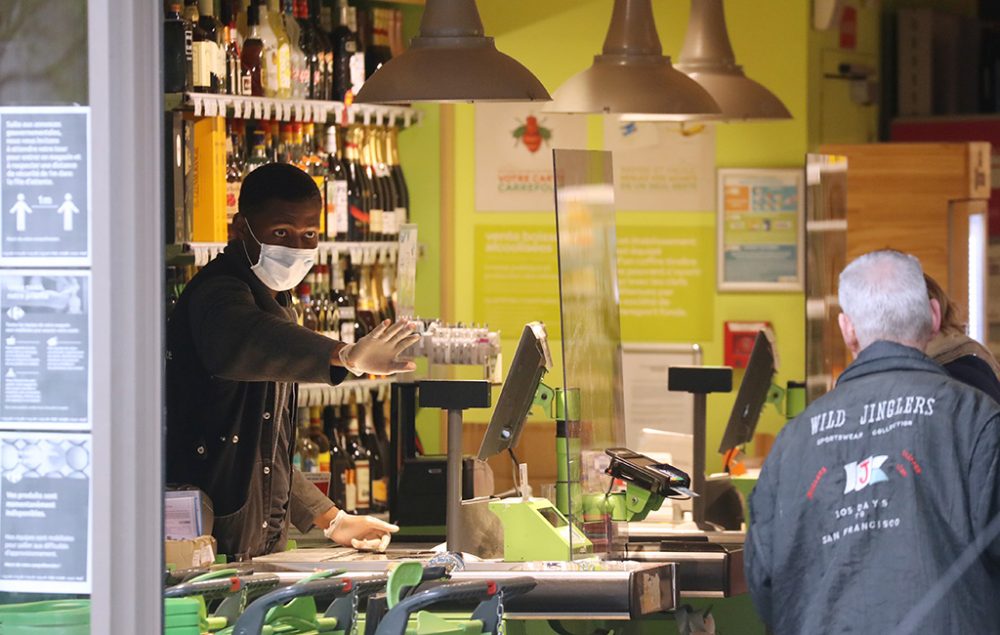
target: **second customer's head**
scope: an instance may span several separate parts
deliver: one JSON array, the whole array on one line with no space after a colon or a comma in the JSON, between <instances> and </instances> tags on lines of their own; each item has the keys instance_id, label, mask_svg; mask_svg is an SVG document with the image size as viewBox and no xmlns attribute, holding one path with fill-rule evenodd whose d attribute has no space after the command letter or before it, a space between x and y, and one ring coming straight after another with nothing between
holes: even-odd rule
<instances>
[{"instance_id":1,"label":"second customer's head","mask_svg":"<svg viewBox=\"0 0 1000 635\"><path fill-rule=\"evenodd\" d=\"M923 350L940 326L940 309L936 300L929 300L927 288L919 260L913 256L892 250L881 250L862 255L847 265L840 275L838 296L842 312L839 319L842 334L849 350L855 355L876 341L883 340L895 342Z\"/></svg>"}]
</instances>

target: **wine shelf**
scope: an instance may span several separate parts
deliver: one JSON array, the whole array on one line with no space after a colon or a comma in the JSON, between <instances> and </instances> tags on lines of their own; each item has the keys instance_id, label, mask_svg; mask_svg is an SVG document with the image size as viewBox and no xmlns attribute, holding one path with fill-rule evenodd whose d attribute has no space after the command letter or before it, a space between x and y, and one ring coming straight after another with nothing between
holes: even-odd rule
<instances>
[{"instance_id":1,"label":"wine shelf","mask_svg":"<svg viewBox=\"0 0 1000 635\"><path fill-rule=\"evenodd\" d=\"M362 265L380 263L395 263L399 247L398 242L335 242L325 241L319 243L319 254L321 259L336 258L345 253L349 255L352 263ZM226 243L189 242L178 245L168 246L167 253L168 264L204 266L224 250Z\"/></svg>"},{"instance_id":2,"label":"wine shelf","mask_svg":"<svg viewBox=\"0 0 1000 635\"><path fill-rule=\"evenodd\" d=\"M168 95L165 102L168 109L191 108L196 117L227 116L246 119L272 119L282 121L329 122L345 125L360 123L367 125L389 125L407 127L420 123L423 114L416 109L399 106L352 103L348 105L342 102L301 99L289 99L188 92L190 93Z\"/></svg>"}]
</instances>

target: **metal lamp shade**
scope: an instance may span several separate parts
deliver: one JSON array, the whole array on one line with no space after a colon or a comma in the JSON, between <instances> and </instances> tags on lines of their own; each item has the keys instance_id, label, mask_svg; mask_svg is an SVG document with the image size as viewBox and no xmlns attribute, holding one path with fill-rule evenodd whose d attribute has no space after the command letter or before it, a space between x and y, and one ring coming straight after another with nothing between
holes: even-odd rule
<instances>
[{"instance_id":1,"label":"metal lamp shade","mask_svg":"<svg viewBox=\"0 0 1000 635\"><path fill-rule=\"evenodd\" d=\"M364 103L458 102L486 101L549 101L551 97L545 88L529 70L512 58L498 51L492 38L485 37L480 17L474 0L427 0L419 35L413 39L408 50L385 64L366 81L354 101Z\"/></svg>"},{"instance_id":2,"label":"metal lamp shade","mask_svg":"<svg viewBox=\"0 0 1000 635\"><path fill-rule=\"evenodd\" d=\"M692 0L690 18L683 47L676 66L706 89L719 104L724 119L790 119L791 114L781 101L766 87L748 78L736 62L726 27L722 0Z\"/></svg>"},{"instance_id":3,"label":"metal lamp shade","mask_svg":"<svg viewBox=\"0 0 1000 635\"><path fill-rule=\"evenodd\" d=\"M653 19L651 0L615 0L611 22L601 55L595 56L592 66L570 78L555 92L553 101L542 109L547 112L568 113L612 113L636 120L650 119L683 121L718 117L720 109L708 92L695 81L673 68L668 57L664 57Z\"/></svg>"}]
</instances>

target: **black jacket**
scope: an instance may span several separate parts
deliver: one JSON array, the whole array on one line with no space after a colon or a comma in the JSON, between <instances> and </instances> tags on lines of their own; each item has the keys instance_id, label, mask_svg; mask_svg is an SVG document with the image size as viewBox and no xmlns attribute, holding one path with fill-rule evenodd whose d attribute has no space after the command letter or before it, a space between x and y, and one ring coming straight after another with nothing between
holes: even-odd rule
<instances>
[{"instance_id":1,"label":"black jacket","mask_svg":"<svg viewBox=\"0 0 1000 635\"><path fill-rule=\"evenodd\" d=\"M335 342L289 321L287 312L250 270L240 243L233 242L191 280L181 295L167 323L167 428L166 435L167 483L198 486L212 498L215 516L233 513L245 504L263 420L274 416L275 381L338 383L347 376L344 368L330 366L329 361ZM294 393L289 405L293 425L296 411ZM278 294L287 307L288 293Z\"/></svg>"},{"instance_id":2,"label":"black jacket","mask_svg":"<svg viewBox=\"0 0 1000 635\"><path fill-rule=\"evenodd\" d=\"M1000 406L985 394L948 377L943 369L914 348L883 341L868 346L841 376L835 389L816 401L782 430L751 496L751 523L746 546L747 578L756 607L775 634L850 633L994 633L1000 631L1000 539L994 537L950 585L942 582L949 568L1000 512ZM935 602L928 593L939 584L944 596Z\"/></svg>"}]
</instances>

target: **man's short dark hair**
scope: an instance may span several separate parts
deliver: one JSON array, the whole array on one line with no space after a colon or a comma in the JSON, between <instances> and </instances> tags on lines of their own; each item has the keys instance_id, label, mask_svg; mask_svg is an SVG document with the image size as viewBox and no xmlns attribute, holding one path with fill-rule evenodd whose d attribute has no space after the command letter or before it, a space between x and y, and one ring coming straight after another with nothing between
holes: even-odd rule
<instances>
[{"instance_id":1,"label":"man's short dark hair","mask_svg":"<svg viewBox=\"0 0 1000 635\"><path fill-rule=\"evenodd\" d=\"M239 212L245 216L252 217L260 214L271 208L270 203L275 202L297 203L315 200L318 204L322 204L321 194L316 184L308 174L293 165L282 163L269 163L254 169L243 179L238 202Z\"/></svg>"}]
</instances>

